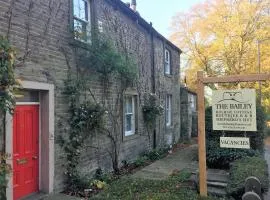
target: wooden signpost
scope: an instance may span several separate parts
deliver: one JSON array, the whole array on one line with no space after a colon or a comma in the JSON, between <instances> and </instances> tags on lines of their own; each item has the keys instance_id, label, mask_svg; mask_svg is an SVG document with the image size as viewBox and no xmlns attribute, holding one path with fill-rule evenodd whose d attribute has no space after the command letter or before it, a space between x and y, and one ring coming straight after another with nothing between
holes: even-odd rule
<instances>
[{"instance_id":1,"label":"wooden signpost","mask_svg":"<svg viewBox=\"0 0 270 200\"><path fill-rule=\"evenodd\" d=\"M204 88L205 84L212 83L225 83L246 82L250 82L263 81L270 80L270 74L261 74L239 75L235 75L219 77L204 77L203 72L204 71L199 71L197 74L197 85L198 107L198 141L199 149L198 147L199 159L199 180L200 188L199 186L201 196L207 196L207 183L206 160L206 154L205 131L205 109L204 92Z\"/></svg>"}]
</instances>

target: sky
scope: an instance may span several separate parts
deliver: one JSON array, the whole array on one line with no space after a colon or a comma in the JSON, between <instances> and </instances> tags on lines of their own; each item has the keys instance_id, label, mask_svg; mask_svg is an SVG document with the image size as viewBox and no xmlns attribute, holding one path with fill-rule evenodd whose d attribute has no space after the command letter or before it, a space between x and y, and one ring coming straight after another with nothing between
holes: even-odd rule
<instances>
[{"instance_id":1,"label":"sky","mask_svg":"<svg viewBox=\"0 0 270 200\"><path fill-rule=\"evenodd\" d=\"M178 12L187 11L194 5L197 3L202 2L202 0L137 0L137 9L141 16L148 22L152 22L155 29L160 33L167 38L171 35L169 29L172 17ZM121 0L124 2L130 2L130 0Z\"/></svg>"}]
</instances>

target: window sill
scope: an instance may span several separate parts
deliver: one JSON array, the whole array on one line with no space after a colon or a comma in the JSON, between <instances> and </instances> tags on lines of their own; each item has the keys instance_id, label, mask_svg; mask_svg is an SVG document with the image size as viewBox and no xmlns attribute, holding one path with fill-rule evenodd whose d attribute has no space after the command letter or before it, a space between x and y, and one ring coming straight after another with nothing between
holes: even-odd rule
<instances>
[{"instance_id":1,"label":"window sill","mask_svg":"<svg viewBox=\"0 0 270 200\"><path fill-rule=\"evenodd\" d=\"M166 129L173 129L173 125L172 124L170 125L166 125Z\"/></svg>"},{"instance_id":2,"label":"window sill","mask_svg":"<svg viewBox=\"0 0 270 200\"><path fill-rule=\"evenodd\" d=\"M138 138L139 136L136 132L135 133L131 135L126 135L128 136L124 135L123 138L124 143L126 141L128 141L133 140Z\"/></svg>"},{"instance_id":3,"label":"window sill","mask_svg":"<svg viewBox=\"0 0 270 200\"><path fill-rule=\"evenodd\" d=\"M73 38L72 38L70 42L68 43L72 46L79 47L87 50L88 49L90 48L90 43L89 42L85 42L78 40L77 40Z\"/></svg>"},{"instance_id":4,"label":"window sill","mask_svg":"<svg viewBox=\"0 0 270 200\"><path fill-rule=\"evenodd\" d=\"M164 76L168 78L172 78L174 76L171 74L164 74Z\"/></svg>"}]
</instances>

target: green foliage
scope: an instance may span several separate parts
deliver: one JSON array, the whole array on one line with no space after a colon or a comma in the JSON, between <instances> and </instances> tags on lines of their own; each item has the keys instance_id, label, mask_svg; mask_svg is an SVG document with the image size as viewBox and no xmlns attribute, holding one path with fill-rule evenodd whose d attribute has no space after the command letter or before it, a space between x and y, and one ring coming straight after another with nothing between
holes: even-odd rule
<instances>
[{"instance_id":1,"label":"green foliage","mask_svg":"<svg viewBox=\"0 0 270 200\"><path fill-rule=\"evenodd\" d=\"M247 178L250 176L254 176L258 178L262 184L262 188L263 192L269 191L268 190L269 184L268 173L268 169L267 164L263 157L257 157L249 157L243 158L234 162L230 170L230 175L228 184L227 189L228 194L235 198L236 199L241 199L242 195L244 194L245 180Z\"/></svg>"},{"instance_id":2,"label":"green foliage","mask_svg":"<svg viewBox=\"0 0 270 200\"><path fill-rule=\"evenodd\" d=\"M98 39L94 39L90 45L87 52L84 52L82 56L80 56L80 64L91 71L97 72L102 80L108 84L110 78L117 77L121 82L125 88L129 87L133 85L137 79L137 67L133 59L126 53L122 53L118 51L114 45L110 41L105 38L100 38Z\"/></svg>"},{"instance_id":3,"label":"green foliage","mask_svg":"<svg viewBox=\"0 0 270 200\"><path fill-rule=\"evenodd\" d=\"M135 179L127 177L115 181L111 184L102 192L96 196L90 199L97 200L117 200L121 199L126 200L140 199L159 200L198 200L199 198L197 192L192 190L192 187L188 181L190 177L191 173L184 170L164 180L157 180ZM216 200L218 199L212 198L205 198L205 200Z\"/></svg>"},{"instance_id":4,"label":"green foliage","mask_svg":"<svg viewBox=\"0 0 270 200\"><path fill-rule=\"evenodd\" d=\"M11 169L10 165L6 164L7 155L4 155L0 153L0 198L1 200L5 200L6 199L6 195L7 179L6 180L8 174L9 175L11 171Z\"/></svg>"},{"instance_id":5,"label":"green foliage","mask_svg":"<svg viewBox=\"0 0 270 200\"><path fill-rule=\"evenodd\" d=\"M60 144L63 148L66 154L66 160L67 158L66 167L67 183L67 187L69 191L75 193L76 191L84 189L87 184L84 177L81 176L77 168L80 158L81 153L83 149L83 145L85 144L85 140L92 134L96 131L102 129L104 122L103 118L106 111L98 104L93 103L88 101L84 101L83 103L77 103L80 96L81 83L73 80L66 81L66 87L64 92L69 98L69 102L70 106L69 110L70 116L69 122L70 126L69 134L68 138L60 138Z\"/></svg>"},{"instance_id":6,"label":"green foliage","mask_svg":"<svg viewBox=\"0 0 270 200\"><path fill-rule=\"evenodd\" d=\"M261 107L258 104L256 109L257 115L257 132L250 132L246 133L247 137L250 137L251 148L250 150L238 149L232 149L220 148L220 143L219 138L223 135L222 131L214 131L212 127L212 107L208 107L206 110L206 139L207 139L206 143L207 163L208 167L217 168L223 168L228 169L231 162L237 159L248 156L253 156L258 155L263 152L263 143L265 124L265 115ZM245 136L245 133L237 131L226 131L225 134L228 137L232 136L243 137Z\"/></svg>"},{"instance_id":7,"label":"green foliage","mask_svg":"<svg viewBox=\"0 0 270 200\"><path fill-rule=\"evenodd\" d=\"M152 161L159 160L163 158L167 155L168 149L169 148L161 148L159 149L154 149L150 151L143 153L142 156L146 158L148 160Z\"/></svg>"},{"instance_id":8,"label":"green foliage","mask_svg":"<svg viewBox=\"0 0 270 200\"><path fill-rule=\"evenodd\" d=\"M136 167L144 166L145 165L147 160L148 160L146 156L139 156L134 162L134 163Z\"/></svg>"},{"instance_id":9,"label":"green foliage","mask_svg":"<svg viewBox=\"0 0 270 200\"><path fill-rule=\"evenodd\" d=\"M0 36L0 109L1 111L13 113L15 103L15 99L13 93L13 88L17 83L15 79L14 73L14 69L15 55L16 55L15 51L11 45L10 45L9 41L2 36Z\"/></svg>"},{"instance_id":10,"label":"green foliage","mask_svg":"<svg viewBox=\"0 0 270 200\"><path fill-rule=\"evenodd\" d=\"M157 117L161 115L163 111L163 107L162 106L158 104L157 100L157 96L155 94L151 94L145 98L145 102L143 108L142 106L143 116L144 122L148 128L152 129L154 127Z\"/></svg>"},{"instance_id":11,"label":"green foliage","mask_svg":"<svg viewBox=\"0 0 270 200\"><path fill-rule=\"evenodd\" d=\"M228 169L230 166L231 162L232 162L238 159L249 156L253 156L260 155L259 151L254 150L252 149L248 150L244 149L234 149L220 148L219 145L219 137L215 137L207 141L207 145L206 149L207 153L207 166L211 168Z\"/></svg>"},{"instance_id":12,"label":"green foliage","mask_svg":"<svg viewBox=\"0 0 270 200\"><path fill-rule=\"evenodd\" d=\"M107 88L111 86L110 81L113 81L121 87L119 91L123 92L128 87L132 86L137 78L137 67L131 58L126 54L122 54L113 46L111 42L103 38L95 39L94 37L90 44L86 45L85 49L76 49L77 67L77 77L75 77L70 69L67 80L65 84L64 94L68 96L70 118L68 122L70 126L68 137L64 137L60 138L60 142L66 154L67 164L66 162L67 190L73 192L83 189L85 182L82 178L77 168L85 141L92 133L97 132L104 133L110 139L113 149L111 153L113 168L117 173L118 169L118 153L117 148L118 142L113 131L118 131L116 127L110 130L106 129L104 117L107 112L103 107L106 103L106 97L109 97ZM93 76L97 76L100 80L100 83L103 87L101 96L103 105L102 106L97 102L95 97L90 88L89 83ZM94 103L87 100L90 93ZM115 116L114 111L110 111L109 116ZM113 126L117 123L112 122Z\"/></svg>"}]
</instances>

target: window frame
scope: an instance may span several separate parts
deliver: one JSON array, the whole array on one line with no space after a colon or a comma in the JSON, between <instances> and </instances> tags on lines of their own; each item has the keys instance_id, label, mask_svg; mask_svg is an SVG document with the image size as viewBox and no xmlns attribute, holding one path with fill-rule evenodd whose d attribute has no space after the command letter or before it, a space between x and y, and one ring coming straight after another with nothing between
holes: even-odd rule
<instances>
[{"instance_id":1,"label":"window frame","mask_svg":"<svg viewBox=\"0 0 270 200\"><path fill-rule=\"evenodd\" d=\"M129 94L125 94L127 95L124 95L123 114L123 122L124 136L126 137L130 136L135 135L137 126L136 119L137 121L137 104L136 106L137 99L137 95ZM132 108L132 112L126 112L127 104L127 98L129 98L131 97L132 102L131 100L132 105L131 108ZM132 115L131 120L131 130L126 130L127 117L126 116L128 115Z\"/></svg>"},{"instance_id":2,"label":"window frame","mask_svg":"<svg viewBox=\"0 0 270 200\"><path fill-rule=\"evenodd\" d=\"M167 94L166 96L165 105L165 121L166 127L168 127L172 126L172 96L171 94Z\"/></svg>"},{"instance_id":3,"label":"window frame","mask_svg":"<svg viewBox=\"0 0 270 200\"><path fill-rule=\"evenodd\" d=\"M91 1L89 0L71 0L72 2L72 23L73 27L72 28L73 32L73 36L74 40L79 41L85 43L89 43L91 40ZM75 15L75 5L74 1L82 1L86 3L86 8L85 12L86 18L87 20L82 19L76 16ZM76 21L81 24L84 30L83 31L84 36L81 38L77 38L75 34L75 21Z\"/></svg>"},{"instance_id":4,"label":"window frame","mask_svg":"<svg viewBox=\"0 0 270 200\"><path fill-rule=\"evenodd\" d=\"M165 47L164 56L164 74L167 75L172 75L171 59L171 52L166 48ZM168 54L168 59L167 57Z\"/></svg>"}]
</instances>

